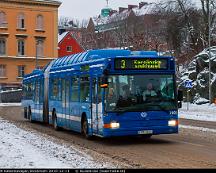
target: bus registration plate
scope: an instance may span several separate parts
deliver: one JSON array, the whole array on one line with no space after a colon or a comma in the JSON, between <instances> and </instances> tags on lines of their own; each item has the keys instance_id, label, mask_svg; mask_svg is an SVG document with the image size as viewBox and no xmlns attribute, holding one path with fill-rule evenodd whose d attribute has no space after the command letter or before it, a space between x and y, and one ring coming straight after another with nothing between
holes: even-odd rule
<instances>
[{"instance_id":1,"label":"bus registration plate","mask_svg":"<svg viewBox=\"0 0 216 173\"><path fill-rule=\"evenodd\" d=\"M153 134L153 130L141 130L143 131L138 131L138 134Z\"/></svg>"}]
</instances>

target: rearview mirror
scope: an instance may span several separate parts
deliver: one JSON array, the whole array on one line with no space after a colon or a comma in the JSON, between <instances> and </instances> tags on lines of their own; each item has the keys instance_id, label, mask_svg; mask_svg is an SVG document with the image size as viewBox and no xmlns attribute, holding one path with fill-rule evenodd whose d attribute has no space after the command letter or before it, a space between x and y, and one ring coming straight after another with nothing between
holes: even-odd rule
<instances>
[{"instance_id":1,"label":"rearview mirror","mask_svg":"<svg viewBox=\"0 0 216 173\"><path fill-rule=\"evenodd\" d=\"M102 81L100 82L102 82L100 86L102 88L107 88L108 86L108 77L107 76L103 76L102 79Z\"/></svg>"},{"instance_id":2,"label":"rearview mirror","mask_svg":"<svg viewBox=\"0 0 216 173\"><path fill-rule=\"evenodd\" d=\"M178 102L178 108L182 108L182 102Z\"/></svg>"}]
</instances>

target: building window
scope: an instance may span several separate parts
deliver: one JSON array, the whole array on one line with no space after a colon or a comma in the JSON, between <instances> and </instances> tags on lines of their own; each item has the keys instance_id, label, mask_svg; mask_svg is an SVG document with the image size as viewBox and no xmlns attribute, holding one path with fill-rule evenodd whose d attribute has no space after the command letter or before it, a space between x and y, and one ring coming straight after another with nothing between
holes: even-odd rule
<instances>
[{"instance_id":1,"label":"building window","mask_svg":"<svg viewBox=\"0 0 216 173\"><path fill-rule=\"evenodd\" d=\"M25 66L21 65L22 66L18 66L18 77L24 77L25 73Z\"/></svg>"},{"instance_id":2,"label":"building window","mask_svg":"<svg viewBox=\"0 0 216 173\"><path fill-rule=\"evenodd\" d=\"M24 29L25 27L25 18L24 13L23 15L22 13L18 15L18 28L20 29Z\"/></svg>"},{"instance_id":3,"label":"building window","mask_svg":"<svg viewBox=\"0 0 216 173\"><path fill-rule=\"evenodd\" d=\"M0 12L0 27L7 27L6 14L4 12Z\"/></svg>"},{"instance_id":4,"label":"building window","mask_svg":"<svg viewBox=\"0 0 216 173\"><path fill-rule=\"evenodd\" d=\"M23 40L18 40L18 56L22 56L25 55L25 41Z\"/></svg>"},{"instance_id":5,"label":"building window","mask_svg":"<svg viewBox=\"0 0 216 173\"><path fill-rule=\"evenodd\" d=\"M44 54L44 41L42 40L37 40L36 43L36 49L37 57L43 57L44 56L43 52Z\"/></svg>"},{"instance_id":6,"label":"building window","mask_svg":"<svg viewBox=\"0 0 216 173\"><path fill-rule=\"evenodd\" d=\"M0 77L6 77L6 65L0 64Z\"/></svg>"},{"instance_id":7,"label":"building window","mask_svg":"<svg viewBox=\"0 0 216 173\"><path fill-rule=\"evenodd\" d=\"M72 46L67 46L66 48L67 52L72 52Z\"/></svg>"},{"instance_id":8,"label":"building window","mask_svg":"<svg viewBox=\"0 0 216 173\"><path fill-rule=\"evenodd\" d=\"M42 15L38 15L36 21L36 29L41 30L45 29L44 28L44 23L43 16Z\"/></svg>"},{"instance_id":9,"label":"building window","mask_svg":"<svg viewBox=\"0 0 216 173\"><path fill-rule=\"evenodd\" d=\"M6 43L5 39L1 38L0 39L0 55L5 55L6 53Z\"/></svg>"}]
</instances>

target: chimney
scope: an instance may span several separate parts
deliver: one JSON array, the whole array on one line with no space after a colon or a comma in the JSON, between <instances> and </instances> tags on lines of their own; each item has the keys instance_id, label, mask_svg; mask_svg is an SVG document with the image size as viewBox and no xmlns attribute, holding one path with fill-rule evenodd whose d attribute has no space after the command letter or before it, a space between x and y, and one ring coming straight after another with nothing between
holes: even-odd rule
<instances>
[{"instance_id":1,"label":"chimney","mask_svg":"<svg viewBox=\"0 0 216 173\"><path fill-rule=\"evenodd\" d=\"M65 32L66 32L66 29L63 28L59 28L59 35L60 35Z\"/></svg>"},{"instance_id":2,"label":"chimney","mask_svg":"<svg viewBox=\"0 0 216 173\"><path fill-rule=\"evenodd\" d=\"M144 6L148 4L147 2L140 2L139 5L139 9L140 9Z\"/></svg>"},{"instance_id":3,"label":"chimney","mask_svg":"<svg viewBox=\"0 0 216 173\"><path fill-rule=\"evenodd\" d=\"M134 8L139 7L136 5L128 5L128 10L132 10Z\"/></svg>"},{"instance_id":4,"label":"chimney","mask_svg":"<svg viewBox=\"0 0 216 173\"><path fill-rule=\"evenodd\" d=\"M109 14L109 16L111 16L118 11L116 10L111 10Z\"/></svg>"},{"instance_id":5,"label":"chimney","mask_svg":"<svg viewBox=\"0 0 216 173\"><path fill-rule=\"evenodd\" d=\"M127 8L121 7L119 7L119 13L123 12L123 11L127 10Z\"/></svg>"}]
</instances>

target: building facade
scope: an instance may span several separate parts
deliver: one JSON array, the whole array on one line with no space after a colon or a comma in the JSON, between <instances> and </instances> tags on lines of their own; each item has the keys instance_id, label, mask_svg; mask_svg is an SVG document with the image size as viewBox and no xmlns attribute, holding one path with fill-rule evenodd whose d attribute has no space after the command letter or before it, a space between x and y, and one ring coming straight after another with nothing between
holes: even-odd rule
<instances>
[{"instance_id":1,"label":"building facade","mask_svg":"<svg viewBox=\"0 0 216 173\"><path fill-rule=\"evenodd\" d=\"M128 8L121 7L117 10L112 10L111 8L107 7L101 10L101 14L96 17L90 18L87 26L82 35L82 46L86 49L109 48L116 48L136 50L155 50L159 52L161 51L163 52L169 49L167 42L165 33L167 24L163 17L156 13L155 14L155 9L157 8L155 3L140 2L138 5L128 5Z\"/></svg>"},{"instance_id":2,"label":"building facade","mask_svg":"<svg viewBox=\"0 0 216 173\"><path fill-rule=\"evenodd\" d=\"M59 33L58 40L58 56L61 57L73 54L80 53L85 51L80 44L78 40L75 35L72 31L68 31L61 33L61 36Z\"/></svg>"},{"instance_id":3,"label":"building facade","mask_svg":"<svg viewBox=\"0 0 216 173\"><path fill-rule=\"evenodd\" d=\"M25 74L31 73L33 69L37 66L39 68L43 67L54 58L58 57L58 42L57 38L58 34L58 8L61 4L61 2L52 0L42 0L38 1L34 0L1 0L0 3L0 88L16 88L21 86L22 79Z\"/></svg>"}]
</instances>

